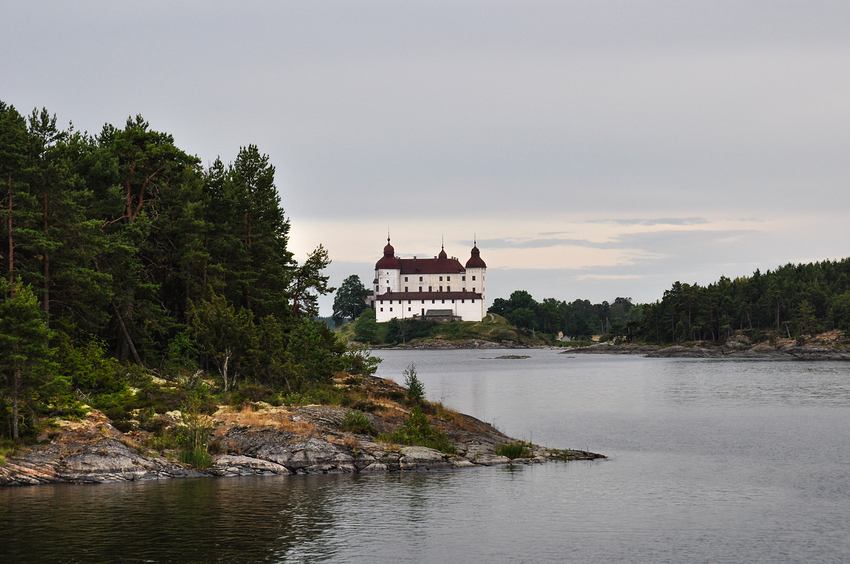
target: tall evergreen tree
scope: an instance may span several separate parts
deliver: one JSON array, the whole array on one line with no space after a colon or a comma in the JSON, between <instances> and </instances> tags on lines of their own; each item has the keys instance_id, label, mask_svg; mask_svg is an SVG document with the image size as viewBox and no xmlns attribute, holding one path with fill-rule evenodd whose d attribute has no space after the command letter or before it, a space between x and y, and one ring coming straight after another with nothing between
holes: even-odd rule
<instances>
[{"instance_id":1,"label":"tall evergreen tree","mask_svg":"<svg viewBox=\"0 0 850 564\"><path fill-rule=\"evenodd\" d=\"M21 405L28 405L38 398L38 390L56 374L56 365L53 361L53 350L47 347L49 331L37 299L30 287L16 282L9 289L10 297L0 300L0 373L5 384L4 390L12 405L11 424L11 437L16 440L19 436L19 424L21 417Z\"/></svg>"}]
</instances>

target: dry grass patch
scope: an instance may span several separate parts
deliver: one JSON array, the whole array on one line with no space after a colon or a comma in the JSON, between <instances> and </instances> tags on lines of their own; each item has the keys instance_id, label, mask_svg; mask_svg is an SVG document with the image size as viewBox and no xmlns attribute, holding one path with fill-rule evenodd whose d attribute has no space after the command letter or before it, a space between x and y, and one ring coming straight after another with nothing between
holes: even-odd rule
<instances>
[{"instance_id":1,"label":"dry grass patch","mask_svg":"<svg viewBox=\"0 0 850 564\"><path fill-rule=\"evenodd\" d=\"M314 425L311 422L302 420L296 421L289 420L281 421L278 428L282 430L307 437L311 437L315 435L316 430Z\"/></svg>"},{"instance_id":2,"label":"dry grass patch","mask_svg":"<svg viewBox=\"0 0 850 564\"><path fill-rule=\"evenodd\" d=\"M343 439L343 444L348 448L352 450L357 450L361 445L361 441L354 437L348 436Z\"/></svg>"},{"instance_id":3,"label":"dry grass patch","mask_svg":"<svg viewBox=\"0 0 850 564\"><path fill-rule=\"evenodd\" d=\"M234 408L222 408L215 415L215 419L226 424L219 427L216 432L223 436L226 431L226 427L235 425L256 428L271 428L305 436L314 436L315 428L311 422L304 420L293 421L291 412L284 408L269 407L256 411L250 406L246 406L240 409Z\"/></svg>"}]
</instances>

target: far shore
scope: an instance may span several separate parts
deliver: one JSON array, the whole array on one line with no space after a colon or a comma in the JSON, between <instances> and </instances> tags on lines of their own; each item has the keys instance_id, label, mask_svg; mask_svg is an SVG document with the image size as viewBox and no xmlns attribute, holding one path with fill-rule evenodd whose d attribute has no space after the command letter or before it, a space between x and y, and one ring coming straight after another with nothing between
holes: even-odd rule
<instances>
[{"instance_id":1,"label":"far shore","mask_svg":"<svg viewBox=\"0 0 850 564\"><path fill-rule=\"evenodd\" d=\"M510 341L495 342L477 339L469 339L461 341L451 341L436 339L398 345L376 346L373 350L492 350L535 349L558 350L565 354L588 354L639 355L651 358L741 358L784 360L850 360L850 340L839 331L835 330L805 338L777 338L754 342L740 330L722 344L700 341L674 345L663 345L628 343L615 344L607 342L581 346L560 345L533 346Z\"/></svg>"}]
</instances>

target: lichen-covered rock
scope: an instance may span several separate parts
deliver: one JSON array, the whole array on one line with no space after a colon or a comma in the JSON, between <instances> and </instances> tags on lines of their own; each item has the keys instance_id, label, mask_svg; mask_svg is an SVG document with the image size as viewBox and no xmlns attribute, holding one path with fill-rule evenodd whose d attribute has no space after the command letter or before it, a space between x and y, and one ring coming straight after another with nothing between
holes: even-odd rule
<instances>
[{"instance_id":1,"label":"lichen-covered rock","mask_svg":"<svg viewBox=\"0 0 850 564\"><path fill-rule=\"evenodd\" d=\"M219 455L213 457L212 466L206 471L214 475L224 476L261 475L284 475L293 473L287 468L279 464L269 461L252 457L240 455Z\"/></svg>"}]
</instances>

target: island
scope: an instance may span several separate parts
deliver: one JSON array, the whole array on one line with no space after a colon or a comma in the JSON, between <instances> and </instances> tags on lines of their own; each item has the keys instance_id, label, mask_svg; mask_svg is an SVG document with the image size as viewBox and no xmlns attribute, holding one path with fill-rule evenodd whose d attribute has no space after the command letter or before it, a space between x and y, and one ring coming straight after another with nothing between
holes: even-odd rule
<instances>
[{"instance_id":1,"label":"island","mask_svg":"<svg viewBox=\"0 0 850 564\"><path fill-rule=\"evenodd\" d=\"M206 448L211 454L207 467L180 462L177 449L156 449L154 432L142 430L140 425L122 432L102 411L94 410L75 420L58 420L42 434L38 443L18 448L0 467L0 486L60 483L100 483L155 479L226 476L388 472L420 472L502 464L601 459L604 455L578 450L558 450L511 439L488 423L444 407L441 403L422 401L411 407L407 400L410 390L392 381L374 376L346 375L335 379L335 386L344 392L350 407L335 405L276 406L262 401L247 402L239 406L219 406L210 416L178 410L155 415L145 426L165 436L173 429L186 434L199 426L210 431ZM419 412L419 431L422 436L431 433L439 448L394 443L390 440L400 429L404 430Z\"/></svg>"}]
</instances>

